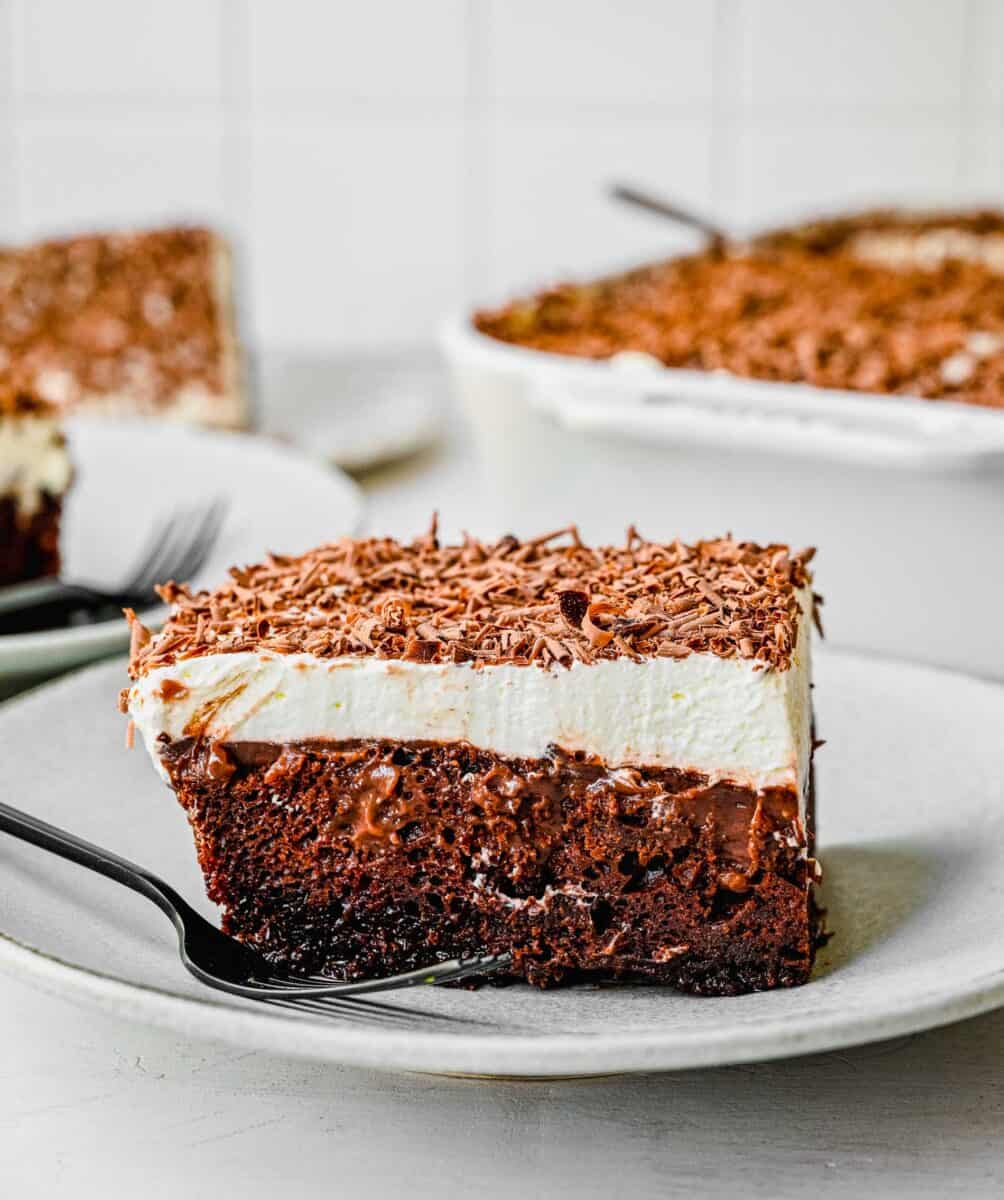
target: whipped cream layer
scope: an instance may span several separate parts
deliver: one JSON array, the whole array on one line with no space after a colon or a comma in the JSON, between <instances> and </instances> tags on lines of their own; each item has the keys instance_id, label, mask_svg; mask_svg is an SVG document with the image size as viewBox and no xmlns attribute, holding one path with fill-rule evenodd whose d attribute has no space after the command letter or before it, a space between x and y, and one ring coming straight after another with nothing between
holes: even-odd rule
<instances>
[{"instance_id":1,"label":"whipped cream layer","mask_svg":"<svg viewBox=\"0 0 1004 1200\"><path fill-rule=\"evenodd\" d=\"M21 512L30 513L37 511L43 492L58 497L68 488L73 470L65 447L58 423L47 418L34 416L0 417L0 497L14 495Z\"/></svg>"},{"instance_id":2,"label":"whipped cream layer","mask_svg":"<svg viewBox=\"0 0 1004 1200\"><path fill-rule=\"evenodd\" d=\"M540 758L551 745L597 757L612 767L644 765L684 769L754 787L792 786L805 795L811 746L809 637L802 629L788 670L759 669L750 661L697 652L681 659L614 660L545 669L536 666L429 664L370 658L320 659L311 655L243 652L190 658L149 671L129 692L129 712L159 769L158 739L163 733L172 740L195 736L224 741L281 743L314 739L467 742L505 757Z\"/></svg>"}]
</instances>

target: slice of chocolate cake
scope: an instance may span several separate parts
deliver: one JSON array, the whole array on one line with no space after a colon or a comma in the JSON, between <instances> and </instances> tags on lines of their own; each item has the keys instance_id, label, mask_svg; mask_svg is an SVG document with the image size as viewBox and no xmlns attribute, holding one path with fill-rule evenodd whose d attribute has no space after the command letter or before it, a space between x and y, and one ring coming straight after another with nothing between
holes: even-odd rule
<instances>
[{"instance_id":1,"label":"slice of chocolate cake","mask_svg":"<svg viewBox=\"0 0 1004 1200\"><path fill-rule=\"evenodd\" d=\"M71 482L72 470L57 414L49 405L22 392L0 388L0 587L58 573L60 565L60 526L63 498Z\"/></svg>"},{"instance_id":2,"label":"slice of chocolate cake","mask_svg":"<svg viewBox=\"0 0 1004 1200\"><path fill-rule=\"evenodd\" d=\"M147 416L227 428L244 428L249 419L232 308L230 251L223 239L207 228L166 228L146 231L86 235L0 250L0 386L25 389L60 409L121 416Z\"/></svg>"},{"instance_id":3,"label":"slice of chocolate cake","mask_svg":"<svg viewBox=\"0 0 1004 1200\"><path fill-rule=\"evenodd\" d=\"M154 638L134 618L130 689L122 699L159 769L187 811L211 898L223 907L225 929L292 969L352 977L386 974L457 956L510 950L515 974L541 986L585 976L645 978L703 994L732 994L805 982L815 943L810 674L811 554L723 539L691 545L647 543L632 529L623 547L585 547L574 528L533 539L441 546L434 530L410 545L387 539L336 542L306 555L233 570L230 582L211 594L166 586L171 618Z\"/></svg>"}]
</instances>

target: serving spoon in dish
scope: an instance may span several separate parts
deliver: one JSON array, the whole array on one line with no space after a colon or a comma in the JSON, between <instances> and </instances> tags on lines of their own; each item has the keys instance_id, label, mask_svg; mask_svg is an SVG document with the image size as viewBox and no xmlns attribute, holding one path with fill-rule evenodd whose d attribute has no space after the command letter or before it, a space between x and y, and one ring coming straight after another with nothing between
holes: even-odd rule
<instances>
[{"instance_id":1,"label":"serving spoon in dish","mask_svg":"<svg viewBox=\"0 0 1004 1200\"><path fill-rule=\"evenodd\" d=\"M734 240L721 226L691 209L633 186L625 184L613 184L610 189L611 196L618 201L668 219L702 234L709 242L712 247L717 249Z\"/></svg>"}]
</instances>

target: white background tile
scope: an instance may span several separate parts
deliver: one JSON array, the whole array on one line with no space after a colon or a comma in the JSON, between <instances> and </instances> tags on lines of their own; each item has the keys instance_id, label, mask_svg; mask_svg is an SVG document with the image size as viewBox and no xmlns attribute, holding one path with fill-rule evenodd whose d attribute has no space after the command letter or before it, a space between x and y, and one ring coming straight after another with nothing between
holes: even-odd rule
<instances>
[{"instance_id":1,"label":"white background tile","mask_svg":"<svg viewBox=\"0 0 1004 1200\"><path fill-rule=\"evenodd\" d=\"M373 0L365 5L307 0L181 0L155 6L127 0L0 0L0 237L190 216L214 219L242 235L258 335L265 342L343 346L412 342L429 336L442 310L562 275L583 274L619 262L670 252L679 244L670 228L609 204L603 189L615 176L651 186L740 225L874 199L932 202L1004 200L1004 5L997 0L712 0L699 5L667 0Z\"/></svg>"},{"instance_id":2,"label":"white background tile","mask_svg":"<svg viewBox=\"0 0 1004 1200\"><path fill-rule=\"evenodd\" d=\"M319 3L315 0L266 1L247 5L250 34L252 83L259 96L373 101L391 105L421 99L451 99L459 103L466 91L466 6L463 0L423 0L419 3L403 3L398 0L368 0L360 4Z\"/></svg>"},{"instance_id":3,"label":"white background tile","mask_svg":"<svg viewBox=\"0 0 1004 1200\"><path fill-rule=\"evenodd\" d=\"M1000 109L1004 102L1004 7L999 0L968 0L965 15L965 28L966 34L963 88L965 96L973 108L992 106L1000 118Z\"/></svg>"},{"instance_id":4,"label":"white background tile","mask_svg":"<svg viewBox=\"0 0 1004 1200\"><path fill-rule=\"evenodd\" d=\"M835 116L824 122L750 125L742 139L739 170L739 209L745 222L756 224L849 206L902 202L907 204L948 203L961 193L957 179L958 133L956 126L931 121L919 126L901 122L878 122Z\"/></svg>"},{"instance_id":5,"label":"white background tile","mask_svg":"<svg viewBox=\"0 0 1004 1200\"><path fill-rule=\"evenodd\" d=\"M201 119L178 120L169 124L138 119L107 122L71 117L23 120L16 137L20 178L19 197L21 236L123 225L139 225L170 219L208 219L226 223L221 153L221 125Z\"/></svg>"},{"instance_id":6,"label":"white background tile","mask_svg":"<svg viewBox=\"0 0 1004 1200\"><path fill-rule=\"evenodd\" d=\"M706 211L712 208L710 123L650 119L624 124L610 117L539 119L502 114L485 124L490 155L485 210L474 225L475 237L488 248L489 274L474 281L480 294L498 295L502 291L667 254L680 246L679 231L671 225L613 202L607 193L611 180L638 181Z\"/></svg>"},{"instance_id":7,"label":"white background tile","mask_svg":"<svg viewBox=\"0 0 1004 1200\"><path fill-rule=\"evenodd\" d=\"M125 0L10 0L17 89L25 98L157 98L176 103L185 99L218 97L220 89L221 29L219 4L209 0L172 0L168 3L147 3Z\"/></svg>"},{"instance_id":8,"label":"white background tile","mask_svg":"<svg viewBox=\"0 0 1004 1200\"><path fill-rule=\"evenodd\" d=\"M290 131L283 123L266 123L253 135L251 169L255 307L260 335L268 343L287 345L371 345L386 342L419 342L432 336L441 313L461 302L463 291L461 171L461 124L457 120L331 121Z\"/></svg>"},{"instance_id":9,"label":"white background tile","mask_svg":"<svg viewBox=\"0 0 1004 1200\"><path fill-rule=\"evenodd\" d=\"M960 160L959 193L977 202L992 205L1000 205L1004 190L1004 144L1001 133L1004 123L999 119L989 119L981 117L960 133Z\"/></svg>"},{"instance_id":10,"label":"white background tile","mask_svg":"<svg viewBox=\"0 0 1004 1200\"><path fill-rule=\"evenodd\" d=\"M795 105L819 109L826 105L861 109L876 105L928 108L960 101L966 4L961 0L843 0L836 4L829 0L754 0L743 5L742 14L748 55L746 101L755 105Z\"/></svg>"},{"instance_id":11,"label":"white background tile","mask_svg":"<svg viewBox=\"0 0 1004 1200\"><path fill-rule=\"evenodd\" d=\"M493 0L485 5L489 68L482 85L487 94L502 100L574 101L586 106L683 104L711 98L714 8L712 4L659 3L652 0L620 0L615 6L604 0Z\"/></svg>"}]
</instances>

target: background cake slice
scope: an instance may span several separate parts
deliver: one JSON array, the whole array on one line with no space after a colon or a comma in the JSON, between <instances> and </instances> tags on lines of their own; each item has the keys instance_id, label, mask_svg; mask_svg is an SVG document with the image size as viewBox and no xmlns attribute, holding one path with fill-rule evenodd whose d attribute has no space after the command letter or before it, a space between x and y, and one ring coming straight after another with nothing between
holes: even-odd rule
<instances>
[{"instance_id":1,"label":"background cake slice","mask_svg":"<svg viewBox=\"0 0 1004 1200\"><path fill-rule=\"evenodd\" d=\"M58 573L60 565L60 523L64 496L71 482L72 468L57 414L52 406L25 394L0 387L0 586Z\"/></svg>"},{"instance_id":2,"label":"background cake slice","mask_svg":"<svg viewBox=\"0 0 1004 1200\"><path fill-rule=\"evenodd\" d=\"M231 294L231 257L225 242L213 232L199 228L166 228L140 232L89 235L0 250L0 385L28 390L61 409L159 417L225 428L244 428L249 421Z\"/></svg>"},{"instance_id":3,"label":"background cake slice","mask_svg":"<svg viewBox=\"0 0 1004 1200\"><path fill-rule=\"evenodd\" d=\"M572 529L536 539L440 546L434 532L408 546L388 539L336 542L299 558L278 558L238 571L214 594L167 587L172 616L155 638L135 622L127 707L157 766L188 812L210 896L223 906L225 928L291 968L380 975L463 953L513 951L514 973L542 986L578 976L640 977L711 995L799 984L809 976L815 945L810 644L812 596L807 553L724 540L689 545L648 543L632 531L623 547L586 547Z\"/></svg>"}]
</instances>

